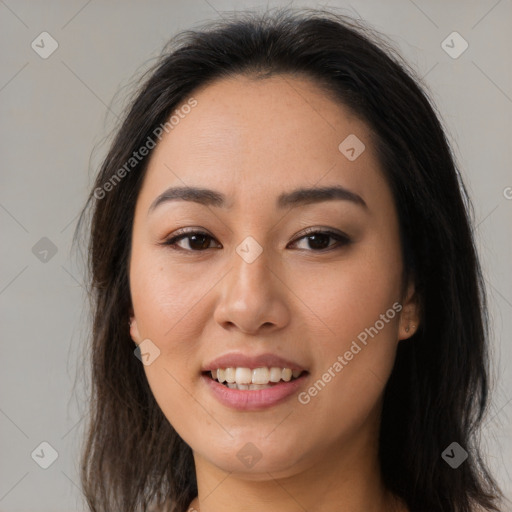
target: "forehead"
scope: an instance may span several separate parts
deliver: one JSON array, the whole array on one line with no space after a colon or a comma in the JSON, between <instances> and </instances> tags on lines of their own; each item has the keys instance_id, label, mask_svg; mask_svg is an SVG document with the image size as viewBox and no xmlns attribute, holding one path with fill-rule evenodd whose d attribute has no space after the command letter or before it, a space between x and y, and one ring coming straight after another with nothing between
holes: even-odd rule
<instances>
[{"instance_id":1,"label":"forehead","mask_svg":"<svg viewBox=\"0 0 512 512\"><path fill-rule=\"evenodd\" d=\"M195 91L191 96L197 101L197 105L181 116L172 129L164 135L154 150L148 166L142 193L148 201L171 185L181 186L190 185L221 189L230 197L237 196L236 202L256 201L256 197L276 196L286 190L303 186L327 186L337 183L364 194L366 190L384 186L374 150L369 127L342 104L309 79L283 75L258 80L242 76L219 80ZM346 140L353 140L354 135L364 146L364 151L352 162L338 147Z\"/></svg>"}]
</instances>

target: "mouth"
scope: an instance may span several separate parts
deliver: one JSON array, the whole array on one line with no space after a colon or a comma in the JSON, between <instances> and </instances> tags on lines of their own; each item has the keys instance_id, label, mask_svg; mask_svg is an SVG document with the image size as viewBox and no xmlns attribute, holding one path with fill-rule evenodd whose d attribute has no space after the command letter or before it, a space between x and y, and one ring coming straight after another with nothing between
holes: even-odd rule
<instances>
[{"instance_id":1,"label":"mouth","mask_svg":"<svg viewBox=\"0 0 512 512\"><path fill-rule=\"evenodd\" d=\"M304 370L287 368L273 367L261 367L252 369L245 367L230 367L226 368L219 368L215 370L201 372L204 376L230 389L243 390L260 390L270 388L280 384L294 381L309 372Z\"/></svg>"},{"instance_id":2,"label":"mouth","mask_svg":"<svg viewBox=\"0 0 512 512\"><path fill-rule=\"evenodd\" d=\"M305 386L309 372L305 370L276 367L260 367L256 368L240 367L229 367L201 372L201 378L206 387L207 391L223 405L239 411L260 411L275 406L289 400L291 396L299 392L301 388Z\"/></svg>"}]
</instances>

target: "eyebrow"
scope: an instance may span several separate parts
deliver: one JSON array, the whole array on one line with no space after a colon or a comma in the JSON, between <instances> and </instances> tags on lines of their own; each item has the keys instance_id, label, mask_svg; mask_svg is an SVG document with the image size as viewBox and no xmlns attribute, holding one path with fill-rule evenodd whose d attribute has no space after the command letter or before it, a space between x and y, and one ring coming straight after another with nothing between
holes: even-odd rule
<instances>
[{"instance_id":1,"label":"eyebrow","mask_svg":"<svg viewBox=\"0 0 512 512\"><path fill-rule=\"evenodd\" d=\"M300 188L290 192L282 193L277 200L277 208L281 209L334 200L341 200L348 201L367 209L367 205L361 196L347 189L340 186L329 186L331 187L309 188ZM155 199L148 210L148 214L153 212L158 206L167 202L179 200L193 202L208 206L223 208L229 208L232 204L228 204L226 196L222 193L214 190L188 186L186 187L172 187L167 189Z\"/></svg>"}]
</instances>

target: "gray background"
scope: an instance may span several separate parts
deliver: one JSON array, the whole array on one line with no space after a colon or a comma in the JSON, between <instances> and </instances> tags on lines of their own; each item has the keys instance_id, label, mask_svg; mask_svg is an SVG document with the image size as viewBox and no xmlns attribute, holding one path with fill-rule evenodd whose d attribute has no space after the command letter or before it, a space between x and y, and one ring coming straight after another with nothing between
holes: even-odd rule
<instances>
[{"instance_id":1,"label":"gray background","mask_svg":"<svg viewBox=\"0 0 512 512\"><path fill-rule=\"evenodd\" d=\"M106 151L104 139L114 126L134 76L140 74L172 34L223 14L227 10L284 5L316 7L316 2L268 2L221 0L103 2L99 0L35 1L0 0L0 120L1 168L0 223L2 232L0 286L2 353L0 360L0 511L84 511L78 480L78 451L82 433L85 389L77 372L83 369L81 348L88 333L81 263L71 250L71 237L97 164ZM475 204L476 231L490 297L493 344L495 392L482 440L491 465L508 496L512 498L512 345L512 291L510 270L512 203L511 147L512 91L511 37L512 4L510 0L457 1L357 0L322 4L343 7L346 13L360 16L388 36L425 80L437 104ZM456 59L446 54L440 43L455 30L469 43L469 48ZM43 30L50 33L60 46L45 60L30 47ZM45 470L34 461L49 461L50 451L37 447L45 440L58 452L58 459ZM48 238L58 252L40 252L49 247Z\"/></svg>"}]
</instances>

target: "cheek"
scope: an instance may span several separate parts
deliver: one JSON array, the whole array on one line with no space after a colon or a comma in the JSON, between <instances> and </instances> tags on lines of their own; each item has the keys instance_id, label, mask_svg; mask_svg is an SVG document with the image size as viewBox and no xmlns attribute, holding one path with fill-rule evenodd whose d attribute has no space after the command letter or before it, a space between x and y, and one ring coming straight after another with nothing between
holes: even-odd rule
<instances>
[{"instance_id":1,"label":"cheek","mask_svg":"<svg viewBox=\"0 0 512 512\"><path fill-rule=\"evenodd\" d=\"M292 282L294 290L303 302L302 310L304 315L311 318L311 327L315 326L318 333L318 343L338 350L348 341L355 338L360 332L374 324L396 302L400 300L401 268L400 259L392 249L388 251L376 251L369 243L367 247L358 249L338 261L332 261L324 266L320 265L312 273L311 268L299 271ZM393 317L389 324L396 325L398 317L392 310Z\"/></svg>"},{"instance_id":2,"label":"cheek","mask_svg":"<svg viewBox=\"0 0 512 512\"><path fill-rule=\"evenodd\" d=\"M210 411L210 405L200 398L196 399L194 395L194 389L189 380L191 376L187 374L187 369L192 369L183 364L182 360L175 365L164 356L157 359L149 366L144 367L146 376L153 395L159 407L167 420L178 434L186 443L207 453L211 450L211 439L223 440L226 445L232 445L232 439L215 419L214 411Z\"/></svg>"},{"instance_id":3,"label":"cheek","mask_svg":"<svg viewBox=\"0 0 512 512\"><path fill-rule=\"evenodd\" d=\"M133 254L130 271L130 285L133 306L141 339L150 339L158 348L159 354L150 365L144 365L144 371L153 395L160 408L168 420L183 439L187 442L188 436L193 434L193 423L190 418L201 418L202 426L212 420L193 398L193 378L197 376L197 353L201 337L202 321L198 320L200 300L205 291L204 280L192 279L175 267L171 268L167 262L163 261L161 256L150 250L141 249Z\"/></svg>"},{"instance_id":4,"label":"cheek","mask_svg":"<svg viewBox=\"0 0 512 512\"><path fill-rule=\"evenodd\" d=\"M337 421L349 428L347 415L355 421L365 417L377 401L384 388L393 367L398 339L398 320L401 309L400 298L401 259L395 245L391 242L387 244L383 238L374 242L370 240L364 248L358 249L358 253L325 267L324 271L315 271L314 276L305 272L301 274L299 296L305 297L303 312L312 318L310 333L316 332L317 336L311 340L315 344L316 364L311 385L300 402L314 414L322 416L329 411ZM315 312L320 321L310 314Z\"/></svg>"},{"instance_id":5,"label":"cheek","mask_svg":"<svg viewBox=\"0 0 512 512\"><path fill-rule=\"evenodd\" d=\"M134 253L130 270L130 286L134 310L141 336L152 339L164 350L170 350L180 346L180 340L186 341L188 346L198 337L194 337L196 329L198 334L201 332L200 324L197 320L200 310L200 301L208 289L205 285L207 278L200 279L178 265L170 266L164 251L156 251L149 249L140 249L138 253ZM173 340L172 344L165 340Z\"/></svg>"},{"instance_id":6,"label":"cheek","mask_svg":"<svg viewBox=\"0 0 512 512\"><path fill-rule=\"evenodd\" d=\"M145 373L156 401L169 418L178 418L185 417L189 414L193 402L191 398L192 382L197 370L197 354L201 338L204 318L198 319L201 312L201 297L207 292L203 279L193 279L163 260L161 255L150 250L141 248L133 253L130 269L130 285L133 307L141 340L150 339L158 348L159 354L150 365L144 366Z\"/></svg>"}]
</instances>

